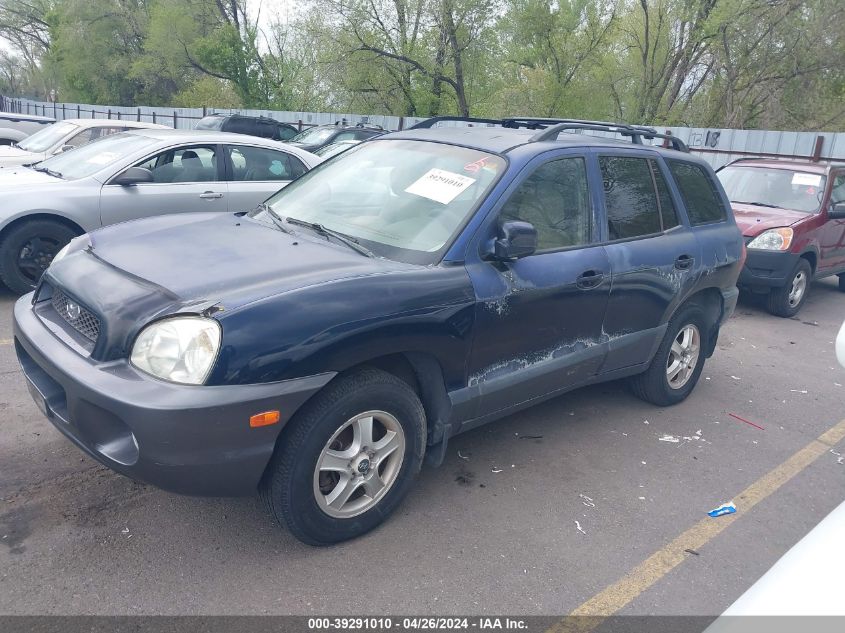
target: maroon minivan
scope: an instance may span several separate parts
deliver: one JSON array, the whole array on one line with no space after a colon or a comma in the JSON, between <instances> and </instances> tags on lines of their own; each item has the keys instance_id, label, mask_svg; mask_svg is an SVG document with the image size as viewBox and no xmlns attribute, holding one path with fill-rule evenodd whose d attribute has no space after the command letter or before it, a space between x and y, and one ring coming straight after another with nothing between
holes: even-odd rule
<instances>
[{"instance_id":1,"label":"maroon minivan","mask_svg":"<svg viewBox=\"0 0 845 633\"><path fill-rule=\"evenodd\" d=\"M741 159L724 167L717 172L731 203L737 224L742 231L747 249L747 258L738 282L740 289L767 294L767 308L773 315L791 318L802 308L812 280L838 274L840 290L845 291L845 164L829 164L795 160L767 159Z\"/></svg>"}]
</instances>

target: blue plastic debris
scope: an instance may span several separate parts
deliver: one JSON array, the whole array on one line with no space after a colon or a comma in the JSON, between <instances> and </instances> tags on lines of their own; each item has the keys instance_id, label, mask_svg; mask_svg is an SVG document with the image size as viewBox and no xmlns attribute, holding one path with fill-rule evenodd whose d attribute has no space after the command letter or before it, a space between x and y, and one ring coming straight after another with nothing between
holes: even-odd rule
<instances>
[{"instance_id":1,"label":"blue plastic debris","mask_svg":"<svg viewBox=\"0 0 845 633\"><path fill-rule=\"evenodd\" d=\"M708 515L715 518L720 516L725 515L736 513L736 507L733 502L722 504L722 505L708 512Z\"/></svg>"}]
</instances>

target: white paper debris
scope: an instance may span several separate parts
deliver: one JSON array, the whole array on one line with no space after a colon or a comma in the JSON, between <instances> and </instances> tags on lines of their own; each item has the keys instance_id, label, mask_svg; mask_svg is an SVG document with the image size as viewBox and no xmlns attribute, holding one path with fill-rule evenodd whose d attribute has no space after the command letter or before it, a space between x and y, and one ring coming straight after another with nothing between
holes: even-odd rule
<instances>
[{"instance_id":1,"label":"white paper debris","mask_svg":"<svg viewBox=\"0 0 845 633\"><path fill-rule=\"evenodd\" d=\"M596 507L594 502L593 499L583 494L578 494L581 499L583 504L588 507Z\"/></svg>"},{"instance_id":2,"label":"white paper debris","mask_svg":"<svg viewBox=\"0 0 845 633\"><path fill-rule=\"evenodd\" d=\"M575 520L574 522L575 522L576 529L583 534L587 534L582 528L579 521Z\"/></svg>"},{"instance_id":3,"label":"white paper debris","mask_svg":"<svg viewBox=\"0 0 845 633\"><path fill-rule=\"evenodd\" d=\"M644 500L647 498L643 496L639 496L638 499L640 500Z\"/></svg>"},{"instance_id":4,"label":"white paper debris","mask_svg":"<svg viewBox=\"0 0 845 633\"><path fill-rule=\"evenodd\" d=\"M741 378L733 375L732 375L729 377L735 380L741 380Z\"/></svg>"},{"instance_id":5,"label":"white paper debris","mask_svg":"<svg viewBox=\"0 0 845 633\"><path fill-rule=\"evenodd\" d=\"M642 466L643 465L646 465L646 461L641 461Z\"/></svg>"},{"instance_id":6,"label":"white paper debris","mask_svg":"<svg viewBox=\"0 0 845 633\"><path fill-rule=\"evenodd\" d=\"M443 204L449 204L463 191L475 182L474 178L436 168L432 168L418 180L405 189L405 192L427 198Z\"/></svg>"},{"instance_id":7,"label":"white paper debris","mask_svg":"<svg viewBox=\"0 0 845 633\"><path fill-rule=\"evenodd\" d=\"M123 534L129 534L130 530L127 526L126 528L125 528L120 532Z\"/></svg>"},{"instance_id":8,"label":"white paper debris","mask_svg":"<svg viewBox=\"0 0 845 633\"><path fill-rule=\"evenodd\" d=\"M503 470L499 468L495 467L494 466L491 470L492 473L499 473L503 472Z\"/></svg>"},{"instance_id":9,"label":"white paper debris","mask_svg":"<svg viewBox=\"0 0 845 633\"><path fill-rule=\"evenodd\" d=\"M801 390L791 389L790 392L805 394L809 393L808 392L807 390Z\"/></svg>"},{"instance_id":10,"label":"white paper debris","mask_svg":"<svg viewBox=\"0 0 845 633\"><path fill-rule=\"evenodd\" d=\"M462 454L460 450L457 452L458 457L465 460L469 460L469 457Z\"/></svg>"},{"instance_id":11,"label":"white paper debris","mask_svg":"<svg viewBox=\"0 0 845 633\"><path fill-rule=\"evenodd\" d=\"M649 424L649 421L648 420L644 420L643 423L647 425Z\"/></svg>"},{"instance_id":12,"label":"white paper debris","mask_svg":"<svg viewBox=\"0 0 845 633\"><path fill-rule=\"evenodd\" d=\"M661 441L665 442L676 443L680 442L680 438L670 435L663 435L662 437L658 438L660 442Z\"/></svg>"}]
</instances>

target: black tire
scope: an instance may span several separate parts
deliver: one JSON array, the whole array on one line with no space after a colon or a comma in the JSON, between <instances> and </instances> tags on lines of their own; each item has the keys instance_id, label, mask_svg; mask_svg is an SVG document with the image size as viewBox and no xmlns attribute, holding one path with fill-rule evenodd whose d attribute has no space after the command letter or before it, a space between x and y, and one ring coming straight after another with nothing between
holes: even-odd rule
<instances>
[{"instance_id":1,"label":"black tire","mask_svg":"<svg viewBox=\"0 0 845 633\"><path fill-rule=\"evenodd\" d=\"M425 448L426 428L424 409L413 389L406 383L392 375L376 369L365 369L335 380L303 407L285 429L260 486L260 493L269 511L278 522L286 526L295 537L307 544L320 546L328 545L361 536L379 525L393 512L410 489L421 467ZM323 450L346 423L363 412L384 411L397 420L403 433L405 446L398 473L382 497L360 514L341 518L329 515L318 503L316 485L323 485L323 478L315 479L315 471Z\"/></svg>"},{"instance_id":2,"label":"black tire","mask_svg":"<svg viewBox=\"0 0 845 633\"><path fill-rule=\"evenodd\" d=\"M697 384L703 368L712 324L707 322L704 311L698 305L690 303L681 307L668 323L666 333L648 369L631 379L631 386L635 395L641 399L659 406L670 406L685 400ZM698 355L694 366L685 383L678 387L673 387L667 374L673 344L683 330L689 326L695 326L698 332Z\"/></svg>"},{"instance_id":3,"label":"black tire","mask_svg":"<svg viewBox=\"0 0 845 633\"><path fill-rule=\"evenodd\" d=\"M18 294L24 294L34 289L44 271L55 256L77 233L68 226L59 222L48 220L30 220L17 225L10 229L0 242L0 278L9 289Z\"/></svg>"},{"instance_id":4,"label":"black tire","mask_svg":"<svg viewBox=\"0 0 845 633\"><path fill-rule=\"evenodd\" d=\"M845 274L842 274L838 275L838 286L840 291L845 292Z\"/></svg>"},{"instance_id":5,"label":"black tire","mask_svg":"<svg viewBox=\"0 0 845 633\"><path fill-rule=\"evenodd\" d=\"M787 279L787 283L782 287L772 289L767 298L767 310L773 315L787 318L796 315L804 304L809 291L813 276L812 267L806 259L801 258ZM794 284L798 283L799 275L803 275L804 288L796 302L790 296Z\"/></svg>"}]
</instances>

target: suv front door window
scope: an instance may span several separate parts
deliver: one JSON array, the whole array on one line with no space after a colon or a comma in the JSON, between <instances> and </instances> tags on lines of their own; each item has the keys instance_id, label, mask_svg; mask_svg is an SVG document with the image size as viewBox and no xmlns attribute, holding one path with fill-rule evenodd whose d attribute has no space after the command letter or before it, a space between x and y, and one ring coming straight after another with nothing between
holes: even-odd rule
<instances>
[{"instance_id":1,"label":"suv front door window","mask_svg":"<svg viewBox=\"0 0 845 633\"><path fill-rule=\"evenodd\" d=\"M470 361L469 384L483 389L479 415L500 410L517 400L524 400L577 383L597 371L603 357L602 328L610 290L610 268L605 249L592 240L593 211L589 191L585 156L560 156L541 163L513 189L488 230L492 240L502 222L518 220L531 223L538 231L539 250L535 254L510 262L493 261L488 258L466 266L479 299L476 309L475 343Z\"/></svg>"}]
</instances>

